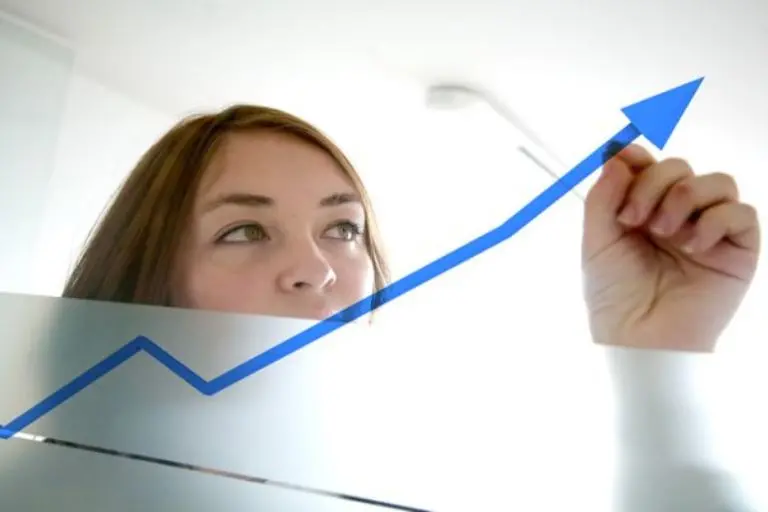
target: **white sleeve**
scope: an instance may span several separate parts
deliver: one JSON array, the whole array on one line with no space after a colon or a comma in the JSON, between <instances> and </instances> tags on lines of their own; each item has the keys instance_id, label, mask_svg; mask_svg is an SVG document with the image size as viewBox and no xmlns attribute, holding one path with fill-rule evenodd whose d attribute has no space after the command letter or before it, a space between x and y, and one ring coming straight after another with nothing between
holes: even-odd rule
<instances>
[{"instance_id":1,"label":"white sleeve","mask_svg":"<svg viewBox=\"0 0 768 512\"><path fill-rule=\"evenodd\" d=\"M618 428L618 476L615 490L618 503L617 512L751 512L732 478L718 466L710 451L711 439L704 400L696 391L697 366L709 364L714 355L612 347L605 351L615 394Z\"/></svg>"}]
</instances>

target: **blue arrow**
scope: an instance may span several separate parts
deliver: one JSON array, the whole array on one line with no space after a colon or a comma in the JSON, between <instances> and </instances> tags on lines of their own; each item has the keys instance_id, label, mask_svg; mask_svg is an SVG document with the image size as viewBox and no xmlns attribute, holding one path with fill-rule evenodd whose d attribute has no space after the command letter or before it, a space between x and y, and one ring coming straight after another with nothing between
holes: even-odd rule
<instances>
[{"instance_id":1,"label":"blue arrow","mask_svg":"<svg viewBox=\"0 0 768 512\"><path fill-rule=\"evenodd\" d=\"M664 147L702 82L702 77L624 108L622 111L631 122L501 225L443 256L340 312L318 323L215 378L208 382L145 336L136 338L4 426L0 426L0 438L7 439L72 397L85 388L140 352L147 353L202 394L211 396L308 345L346 324L391 301L485 251L510 238L603 164L606 156L614 154L642 135L660 149Z\"/></svg>"}]
</instances>

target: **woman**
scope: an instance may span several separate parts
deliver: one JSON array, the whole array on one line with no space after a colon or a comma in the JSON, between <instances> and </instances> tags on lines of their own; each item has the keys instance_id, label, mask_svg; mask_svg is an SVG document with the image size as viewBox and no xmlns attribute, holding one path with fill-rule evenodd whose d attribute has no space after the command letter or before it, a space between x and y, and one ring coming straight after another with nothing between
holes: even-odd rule
<instances>
[{"instance_id":1,"label":"woman","mask_svg":"<svg viewBox=\"0 0 768 512\"><path fill-rule=\"evenodd\" d=\"M213 116L197 116L180 123L147 152L130 175L86 247L63 293L67 297L315 318L322 317L384 286L388 277L370 201L358 176L341 152L320 132L301 120L279 111L260 107L236 106Z\"/></svg>"},{"instance_id":2,"label":"woman","mask_svg":"<svg viewBox=\"0 0 768 512\"><path fill-rule=\"evenodd\" d=\"M370 199L357 173L339 149L315 127L282 111L261 107L234 106L214 115L193 116L177 125L145 154L128 178L90 240L64 290L65 297L321 319L387 285L388 275ZM710 351L741 302L754 275L758 259L759 233L755 208L739 202L734 178L721 173L696 176L684 160L670 159L658 162L640 146L630 146L609 161L587 197L582 251L593 340L601 344L703 351Z\"/></svg>"},{"instance_id":3,"label":"woman","mask_svg":"<svg viewBox=\"0 0 768 512\"><path fill-rule=\"evenodd\" d=\"M312 125L286 113L264 107L234 106L219 113L188 118L159 140L139 161L89 241L63 293L66 297L322 319L384 287L389 279L371 204L360 178L339 149ZM755 208L740 202L734 178L725 174L696 175L683 159L656 160L640 146L629 146L608 161L586 200L583 251L586 296L593 340L601 345L709 352L741 303L755 273L759 247L759 229ZM637 360L617 366L623 376L646 376L649 369ZM628 391L622 407L637 414L640 401ZM664 428L655 433L643 429L637 436L666 436ZM634 379L630 385L651 388L651 382Z\"/></svg>"}]
</instances>

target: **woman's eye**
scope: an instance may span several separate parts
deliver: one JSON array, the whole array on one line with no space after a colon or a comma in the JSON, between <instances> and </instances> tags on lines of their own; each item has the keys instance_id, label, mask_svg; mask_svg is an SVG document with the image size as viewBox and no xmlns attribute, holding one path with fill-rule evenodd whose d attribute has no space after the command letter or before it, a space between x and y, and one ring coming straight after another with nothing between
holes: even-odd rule
<instances>
[{"instance_id":1,"label":"woman's eye","mask_svg":"<svg viewBox=\"0 0 768 512\"><path fill-rule=\"evenodd\" d=\"M354 241L358 239L361 234L362 236L363 228L359 225L349 221L342 221L333 225L328 231L330 237L339 239L343 241Z\"/></svg>"},{"instance_id":2,"label":"woman's eye","mask_svg":"<svg viewBox=\"0 0 768 512\"><path fill-rule=\"evenodd\" d=\"M228 243L246 243L259 242L267 239L268 237L263 227L257 224L247 224L232 229L223 234L218 240L219 242Z\"/></svg>"}]
</instances>

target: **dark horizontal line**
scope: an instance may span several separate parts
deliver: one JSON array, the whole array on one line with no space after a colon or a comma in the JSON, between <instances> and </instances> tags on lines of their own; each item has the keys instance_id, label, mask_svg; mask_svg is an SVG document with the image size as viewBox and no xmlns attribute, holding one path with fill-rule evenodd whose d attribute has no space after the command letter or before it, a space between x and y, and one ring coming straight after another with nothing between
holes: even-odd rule
<instances>
[{"instance_id":1,"label":"dark horizontal line","mask_svg":"<svg viewBox=\"0 0 768 512\"><path fill-rule=\"evenodd\" d=\"M217 469L151 456L117 450L76 442L53 438L44 438L40 443L107 455L190 471L208 474L253 483L288 489L311 494L357 502L406 512L431 512L426 509L417 508L345 493L331 491L259 477L244 474L231 471Z\"/></svg>"}]
</instances>

